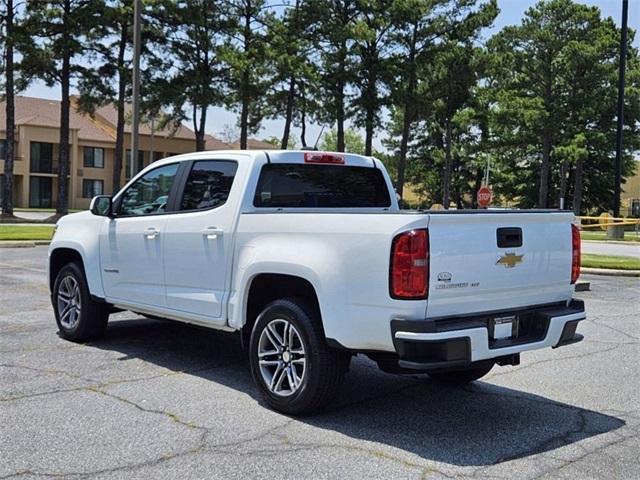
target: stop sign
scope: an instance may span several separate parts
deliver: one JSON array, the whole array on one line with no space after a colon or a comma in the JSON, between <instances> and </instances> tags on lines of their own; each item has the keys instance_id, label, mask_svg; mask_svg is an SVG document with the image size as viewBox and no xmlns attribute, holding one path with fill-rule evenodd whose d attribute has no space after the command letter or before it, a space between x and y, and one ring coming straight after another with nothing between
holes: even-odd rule
<instances>
[{"instance_id":1,"label":"stop sign","mask_svg":"<svg viewBox=\"0 0 640 480\"><path fill-rule=\"evenodd\" d=\"M478 191L477 196L477 200L479 207L484 208L488 207L491 202L492 194L491 190L489 186L482 186Z\"/></svg>"}]
</instances>

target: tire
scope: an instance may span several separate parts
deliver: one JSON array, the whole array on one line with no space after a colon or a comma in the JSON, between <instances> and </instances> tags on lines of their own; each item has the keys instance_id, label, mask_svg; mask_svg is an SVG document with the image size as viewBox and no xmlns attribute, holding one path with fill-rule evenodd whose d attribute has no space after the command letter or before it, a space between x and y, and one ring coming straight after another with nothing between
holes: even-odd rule
<instances>
[{"instance_id":1,"label":"tire","mask_svg":"<svg viewBox=\"0 0 640 480\"><path fill-rule=\"evenodd\" d=\"M464 384L472 382L479 379L487 374L491 370L494 365L494 361L481 361L473 364L467 368L437 371L429 372L428 375L433 379L441 383L454 384Z\"/></svg>"},{"instance_id":2,"label":"tire","mask_svg":"<svg viewBox=\"0 0 640 480\"><path fill-rule=\"evenodd\" d=\"M77 262L72 262L65 265L59 272L54 283L52 301L56 320L61 336L66 339L75 342L82 342L99 338L103 335L107 324L109 313L109 305L92 301L82 266Z\"/></svg>"},{"instance_id":3,"label":"tire","mask_svg":"<svg viewBox=\"0 0 640 480\"><path fill-rule=\"evenodd\" d=\"M351 358L348 353L331 348L327 345L319 316L312 307L301 299L289 298L274 301L266 306L257 319L253 327L249 343L249 358L252 376L264 399L273 409L286 414L303 415L315 412L326 406L335 396L343 380Z\"/></svg>"}]
</instances>

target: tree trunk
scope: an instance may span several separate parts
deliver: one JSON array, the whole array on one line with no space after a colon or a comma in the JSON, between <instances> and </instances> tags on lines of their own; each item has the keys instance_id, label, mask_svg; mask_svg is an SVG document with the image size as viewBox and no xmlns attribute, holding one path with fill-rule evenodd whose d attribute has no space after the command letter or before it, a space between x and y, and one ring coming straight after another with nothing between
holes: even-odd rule
<instances>
[{"instance_id":1,"label":"tree trunk","mask_svg":"<svg viewBox=\"0 0 640 480\"><path fill-rule=\"evenodd\" d=\"M127 43L128 21L124 19L121 27L118 56L118 84L117 112L116 135L114 158L113 175L112 180L113 184L112 193L114 196L120 189L120 185L122 170L124 150L125 105L127 73L125 66L125 55Z\"/></svg>"},{"instance_id":2,"label":"tree trunk","mask_svg":"<svg viewBox=\"0 0 640 480\"><path fill-rule=\"evenodd\" d=\"M6 84L6 140L4 174L3 180L4 184L4 194L2 200L2 217L13 217L13 172L14 166L15 122L14 85L13 56L13 0L7 0L6 31L6 46L5 50L6 56L5 62Z\"/></svg>"},{"instance_id":3,"label":"tree trunk","mask_svg":"<svg viewBox=\"0 0 640 480\"><path fill-rule=\"evenodd\" d=\"M410 106L405 104L405 110L403 116L403 124L398 164L396 191L401 200L403 197L403 193L405 178L406 161L410 131L412 121L408 110Z\"/></svg>"},{"instance_id":4,"label":"tree trunk","mask_svg":"<svg viewBox=\"0 0 640 480\"><path fill-rule=\"evenodd\" d=\"M473 209L478 208L477 200L477 196L478 192L482 185L483 177L483 173L482 168L477 168L475 178L474 185L472 193L472 199L471 204Z\"/></svg>"},{"instance_id":5,"label":"tree trunk","mask_svg":"<svg viewBox=\"0 0 640 480\"><path fill-rule=\"evenodd\" d=\"M568 159L564 159L561 165L560 178L559 192L558 199L558 208L565 207L567 184L567 178L569 166L569 162Z\"/></svg>"},{"instance_id":6,"label":"tree trunk","mask_svg":"<svg viewBox=\"0 0 640 480\"><path fill-rule=\"evenodd\" d=\"M367 54L370 60L369 60L367 68L368 72L367 77L367 84L365 92L366 99L365 104L365 156L372 156L372 144L375 126L375 120L377 100L377 91L376 87L377 79L377 63L370 61L374 58L379 61L378 54L374 43L368 50Z\"/></svg>"},{"instance_id":7,"label":"tree trunk","mask_svg":"<svg viewBox=\"0 0 640 480\"><path fill-rule=\"evenodd\" d=\"M365 127L365 156L371 156L373 151L372 146L372 140L374 132L374 125L373 118L369 116L371 112L367 112L367 117Z\"/></svg>"},{"instance_id":8,"label":"tree trunk","mask_svg":"<svg viewBox=\"0 0 640 480\"><path fill-rule=\"evenodd\" d=\"M542 139L542 155L540 167L540 174L539 178L540 182L539 190L538 207L541 208L547 208L547 204L549 185L549 171L551 147L551 133L549 129L545 128Z\"/></svg>"},{"instance_id":9,"label":"tree trunk","mask_svg":"<svg viewBox=\"0 0 640 480\"><path fill-rule=\"evenodd\" d=\"M452 130L451 119L447 117L446 121L445 144L445 159L443 177L443 205L444 209L449 209L450 204L451 178L452 163L451 154L451 144Z\"/></svg>"},{"instance_id":10,"label":"tree trunk","mask_svg":"<svg viewBox=\"0 0 640 480\"><path fill-rule=\"evenodd\" d=\"M290 133L290 129L292 121L293 113L293 106L295 98L295 94L296 82L295 78L292 74L289 81L289 87L287 95L287 102L285 114L285 122L283 134L281 142L281 149L285 150L288 148Z\"/></svg>"},{"instance_id":11,"label":"tree trunk","mask_svg":"<svg viewBox=\"0 0 640 480\"><path fill-rule=\"evenodd\" d=\"M246 94L243 93L242 104L241 108L240 129L240 150L247 150L248 138L248 105L249 101Z\"/></svg>"},{"instance_id":12,"label":"tree trunk","mask_svg":"<svg viewBox=\"0 0 640 480\"><path fill-rule=\"evenodd\" d=\"M69 139L70 101L69 97L70 81L70 73L69 30L65 26L63 37L63 48L61 78L61 100L60 123L59 150L58 181L58 197L56 211L56 216L62 216L68 214L69 202L69 174L70 170L69 153ZM65 0L64 5L63 22L66 26L67 20L71 7L70 0Z\"/></svg>"},{"instance_id":13,"label":"tree trunk","mask_svg":"<svg viewBox=\"0 0 640 480\"><path fill-rule=\"evenodd\" d=\"M193 111L193 121L195 137L196 145L196 151L205 151L205 135L206 113L206 106L203 106L200 108L201 112L199 120L197 120L197 113L198 107L194 106Z\"/></svg>"},{"instance_id":14,"label":"tree trunk","mask_svg":"<svg viewBox=\"0 0 640 480\"><path fill-rule=\"evenodd\" d=\"M552 144L552 133L551 128L552 118L551 114L554 107L553 101L551 60L547 58L545 65L544 98L544 103L545 109L549 116L542 130L542 154L539 179L540 182L539 189L538 208L547 208L548 203L549 181L550 159Z\"/></svg>"},{"instance_id":15,"label":"tree trunk","mask_svg":"<svg viewBox=\"0 0 640 480\"><path fill-rule=\"evenodd\" d=\"M405 178L405 172L408 148L411 126L413 122L414 108L413 98L417 87L417 81L415 68L417 24L413 25L413 34L406 64L409 68L409 77L405 96L403 116L403 124L397 170L397 177L396 192L402 200Z\"/></svg>"},{"instance_id":16,"label":"tree trunk","mask_svg":"<svg viewBox=\"0 0 640 480\"><path fill-rule=\"evenodd\" d=\"M575 215L580 215L582 206L583 180L583 158L578 158L576 162L575 171L574 195L573 202L573 208Z\"/></svg>"},{"instance_id":17,"label":"tree trunk","mask_svg":"<svg viewBox=\"0 0 640 480\"><path fill-rule=\"evenodd\" d=\"M241 88L240 87L241 101L240 136L240 149L243 150L247 149L248 139L248 123L250 98L249 93L249 89L250 77L248 67L245 67L242 73ZM252 34L251 27L251 15L249 10L247 10L244 15L244 21L245 21L243 34L244 40L244 50L245 54L249 52L250 40Z\"/></svg>"},{"instance_id":18,"label":"tree trunk","mask_svg":"<svg viewBox=\"0 0 640 480\"><path fill-rule=\"evenodd\" d=\"M346 147L345 142L345 133L344 128L345 116L345 108L344 104L345 92L344 94L345 86L346 58L346 45L343 41L338 59L338 64L336 96L335 100L336 104L337 138L336 151L340 152L344 152Z\"/></svg>"}]
</instances>

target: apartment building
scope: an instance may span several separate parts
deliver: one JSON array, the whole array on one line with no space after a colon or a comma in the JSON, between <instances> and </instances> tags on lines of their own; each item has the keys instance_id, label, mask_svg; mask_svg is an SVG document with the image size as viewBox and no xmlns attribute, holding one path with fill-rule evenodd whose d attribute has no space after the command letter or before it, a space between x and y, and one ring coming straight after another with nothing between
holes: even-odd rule
<instances>
[{"instance_id":1,"label":"apartment building","mask_svg":"<svg viewBox=\"0 0 640 480\"><path fill-rule=\"evenodd\" d=\"M14 175L14 207L55 208L57 203L60 114L60 101L21 96L16 96L16 133ZM114 106L106 106L98 109L92 117L79 113L73 97L70 119L70 189L69 202L72 209L88 209L91 197L100 194L112 194L112 182L115 145L117 112ZM195 133L183 125L174 125L160 129L149 123L142 123L140 127L139 154L134 163L136 173L153 161L176 154L195 151ZM3 172L6 143L5 120L5 103L0 101L0 180ZM125 149L121 185L130 177L130 165L131 125L125 125ZM206 150L217 150L234 148L207 134Z\"/></svg>"}]
</instances>

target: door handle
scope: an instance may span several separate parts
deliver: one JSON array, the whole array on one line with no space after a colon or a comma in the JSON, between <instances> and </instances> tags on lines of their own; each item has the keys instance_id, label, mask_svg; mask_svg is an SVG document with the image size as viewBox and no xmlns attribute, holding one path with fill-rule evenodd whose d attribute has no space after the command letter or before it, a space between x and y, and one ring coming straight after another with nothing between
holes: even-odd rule
<instances>
[{"instance_id":1,"label":"door handle","mask_svg":"<svg viewBox=\"0 0 640 480\"><path fill-rule=\"evenodd\" d=\"M153 227L150 227L145 230L144 235L147 239L155 239L160 233L160 231Z\"/></svg>"},{"instance_id":2,"label":"door handle","mask_svg":"<svg viewBox=\"0 0 640 480\"><path fill-rule=\"evenodd\" d=\"M202 232L203 236L207 238L208 239L215 239L222 236L224 232L220 229L215 227L206 227Z\"/></svg>"}]
</instances>

